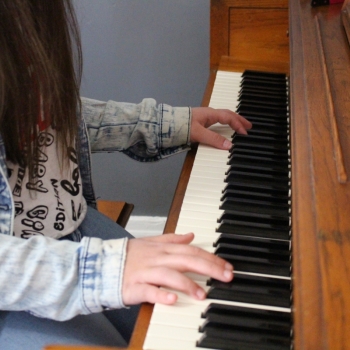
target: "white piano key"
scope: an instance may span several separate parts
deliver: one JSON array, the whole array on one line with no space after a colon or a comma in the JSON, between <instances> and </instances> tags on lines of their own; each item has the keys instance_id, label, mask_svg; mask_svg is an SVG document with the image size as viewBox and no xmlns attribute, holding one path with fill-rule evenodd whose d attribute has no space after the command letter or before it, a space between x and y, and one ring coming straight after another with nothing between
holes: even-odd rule
<instances>
[{"instance_id":1,"label":"white piano key","mask_svg":"<svg viewBox=\"0 0 350 350\"><path fill-rule=\"evenodd\" d=\"M203 212L196 211L195 209L191 209L191 210L184 212L183 211L182 217L185 219L191 220L191 219L195 218L196 222L202 221L204 223L199 225L198 226L199 227L207 227L203 224L206 224L207 226L207 222L216 222L218 218L219 217L217 213ZM197 228L197 225L195 225L196 226Z\"/></svg>"},{"instance_id":2,"label":"white piano key","mask_svg":"<svg viewBox=\"0 0 350 350\"><path fill-rule=\"evenodd\" d=\"M196 342L198 338L198 330L192 329L188 329L180 327L174 327L159 325L153 325L149 329L145 342L144 346L144 350L197 350L200 348L196 347Z\"/></svg>"},{"instance_id":3,"label":"white piano key","mask_svg":"<svg viewBox=\"0 0 350 350\"><path fill-rule=\"evenodd\" d=\"M209 227L199 227L184 225L177 225L176 229L176 233L193 232L195 235L195 240L196 238L197 237L203 237L203 240L210 240L212 236L213 237L215 238L220 234L216 232L216 230L217 224L216 224ZM202 244L205 242L197 242Z\"/></svg>"},{"instance_id":4,"label":"white piano key","mask_svg":"<svg viewBox=\"0 0 350 350\"><path fill-rule=\"evenodd\" d=\"M220 191L220 187L223 187L221 183L218 187L217 185L215 189L209 188L202 188L204 187L199 185L197 186L191 186L191 188L187 188L186 195L186 199L195 198L211 198L212 200L219 199L220 199L221 195Z\"/></svg>"}]
</instances>

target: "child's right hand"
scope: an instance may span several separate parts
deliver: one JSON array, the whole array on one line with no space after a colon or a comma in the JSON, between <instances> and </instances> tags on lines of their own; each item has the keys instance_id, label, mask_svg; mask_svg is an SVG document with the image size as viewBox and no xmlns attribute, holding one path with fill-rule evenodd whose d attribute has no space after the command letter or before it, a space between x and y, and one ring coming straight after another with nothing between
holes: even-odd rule
<instances>
[{"instance_id":1,"label":"child's right hand","mask_svg":"<svg viewBox=\"0 0 350 350\"><path fill-rule=\"evenodd\" d=\"M128 242L122 291L124 304L129 305L138 304L142 302L169 304L175 303L177 299L176 293L171 292L160 289L159 286L165 287L185 293L196 299L201 300L205 299L206 295L204 290L183 273L188 272L193 272L208 276L227 283L233 279L233 268L231 264L216 256L197 247L188 244L195 238L193 232L185 235L167 234L154 237L128 240Z\"/></svg>"}]
</instances>

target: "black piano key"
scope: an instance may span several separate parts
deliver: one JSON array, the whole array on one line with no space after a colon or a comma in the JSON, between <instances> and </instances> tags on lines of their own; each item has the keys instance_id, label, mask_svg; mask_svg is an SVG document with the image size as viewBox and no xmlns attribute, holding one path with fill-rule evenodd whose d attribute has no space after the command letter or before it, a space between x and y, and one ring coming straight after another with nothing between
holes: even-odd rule
<instances>
[{"instance_id":1,"label":"black piano key","mask_svg":"<svg viewBox=\"0 0 350 350\"><path fill-rule=\"evenodd\" d=\"M228 254L242 252L247 252L247 256L248 255L252 257L273 259L274 260L278 260L286 262L290 262L291 255L289 251L274 249L270 247L256 246L248 246L244 244L239 244L243 242L238 242L230 243L221 243L216 247L215 254Z\"/></svg>"},{"instance_id":2,"label":"black piano key","mask_svg":"<svg viewBox=\"0 0 350 350\"><path fill-rule=\"evenodd\" d=\"M235 147L240 147L244 148L248 146L255 147L260 147L258 148L263 149L280 150L284 151L287 153L289 150L289 142L284 141L268 137L258 136L253 136L237 134L233 134L235 135L232 138L232 142L234 143Z\"/></svg>"},{"instance_id":3,"label":"black piano key","mask_svg":"<svg viewBox=\"0 0 350 350\"><path fill-rule=\"evenodd\" d=\"M277 179L289 179L290 170L288 166L279 166L278 162L269 162L255 161L251 161L247 158L240 156L235 156L233 151L229 160L231 164L229 168L226 172L226 176L232 171L238 171L243 172L254 175L264 177L274 177Z\"/></svg>"},{"instance_id":4,"label":"black piano key","mask_svg":"<svg viewBox=\"0 0 350 350\"><path fill-rule=\"evenodd\" d=\"M249 93L243 91L238 98L239 104L238 102L238 106L241 105L253 104L256 106L271 106L275 108L280 108L287 112L288 109L286 101L286 97L282 98L275 95L265 95L257 93L253 93L249 92Z\"/></svg>"},{"instance_id":5,"label":"black piano key","mask_svg":"<svg viewBox=\"0 0 350 350\"><path fill-rule=\"evenodd\" d=\"M289 127L287 123L281 125L281 123L276 123L272 121L261 121L260 119L252 117L248 117L248 119L252 122L253 126L251 130L256 130L254 129L261 130L266 130L271 132L280 133L278 132L285 133L289 133Z\"/></svg>"},{"instance_id":6,"label":"black piano key","mask_svg":"<svg viewBox=\"0 0 350 350\"><path fill-rule=\"evenodd\" d=\"M238 96L238 98L239 98L245 95L255 97L253 96L262 97L271 97L271 101L278 100L284 101L285 104L288 104L288 96L285 91L272 91L272 92L268 89L264 90L259 87L256 89L250 84L246 86L244 86L244 82L242 82Z\"/></svg>"},{"instance_id":7,"label":"black piano key","mask_svg":"<svg viewBox=\"0 0 350 350\"><path fill-rule=\"evenodd\" d=\"M264 121L272 121L276 123L280 123L282 125L289 125L289 120L288 116L289 115L284 112L282 113L278 113L274 110L273 112L269 112L265 109L242 108L244 107L242 105L240 109L235 111L248 119L251 117L259 118L259 120Z\"/></svg>"},{"instance_id":8,"label":"black piano key","mask_svg":"<svg viewBox=\"0 0 350 350\"><path fill-rule=\"evenodd\" d=\"M249 165L256 166L256 164L264 168L269 168L279 170L283 172L289 172L290 163L289 163L288 159L281 162L280 157L274 158L276 157L264 157L261 155L254 155L242 154L239 149L237 152L232 152L229 158L228 165Z\"/></svg>"},{"instance_id":9,"label":"black piano key","mask_svg":"<svg viewBox=\"0 0 350 350\"><path fill-rule=\"evenodd\" d=\"M282 73L274 72L267 72L252 70L245 70L242 74L242 81L245 79L249 78L260 79L264 79L282 81L286 81L286 74ZM286 89L283 90L286 91Z\"/></svg>"},{"instance_id":10,"label":"black piano key","mask_svg":"<svg viewBox=\"0 0 350 350\"><path fill-rule=\"evenodd\" d=\"M214 299L241 302L260 305L284 307L289 308L291 304L291 283L289 279L276 278L272 277L267 277L252 275L248 275L235 273L233 280L229 283L225 283L211 278L207 283L210 287L207 293L207 299Z\"/></svg>"},{"instance_id":11,"label":"black piano key","mask_svg":"<svg viewBox=\"0 0 350 350\"><path fill-rule=\"evenodd\" d=\"M217 221L220 222L223 220L232 220L254 226L258 227L276 229L288 229L290 225L290 219L283 216L277 216L261 214L251 211L244 212L232 210L226 210Z\"/></svg>"},{"instance_id":12,"label":"black piano key","mask_svg":"<svg viewBox=\"0 0 350 350\"><path fill-rule=\"evenodd\" d=\"M255 273L278 276L289 277L291 272L291 268L290 255L277 254L279 252L272 252L262 249L250 247L249 248L245 247L228 244L220 244L215 252L216 255L231 263L234 267L235 271Z\"/></svg>"},{"instance_id":13,"label":"black piano key","mask_svg":"<svg viewBox=\"0 0 350 350\"><path fill-rule=\"evenodd\" d=\"M274 139L288 142L289 138L289 134L288 130L285 130L284 132L281 130L276 131L272 129L270 130L260 130L257 128L253 126L253 128L248 131L248 136L262 136L271 137Z\"/></svg>"},{"instance_id":14,"label":"black piano key","mask_svg":"<svg viewBox=\"0 0 350 350\"><path fill-rule=\"evenodd\" d=\"M284 180L278 181L274 178L266 178L253 174L248 174L245 172L235 171L231 171L231 173L226 177L224 181L228 183L239 183L247 185L245 186L258 187L274 187L287 192L290 188L290 183Z\"/></svg>"},{"instance_id":15,"label":"black piano key","mask_svg":"<svg viewBox=\"0 0 350 350\"><path fill-rule=\"evenodd\" d=\"M241 84L242 88L252 88L256 90L257 91L259 90L267 92L268 91L272 92L279 91L284 88L285 90L286 82L273 81L250 79L248 79L248 78L243 80Z\"/></svg>"},{"instance_id":16,"label":"black piano key","mask_svg":"<svg viewBox=\"0 0 350 350\"><path fill-rule=\"evenodd\" d=\"M266 321L261 321L252 317L238 317L222 315L211 314L208 315L206 320L203 324L199 329L200 332L205 332L208 327L220 327L221 329L226 328L233 327L234 331L249 331L253 333L264 333L267 337L271 338L280 339L285 339L285 336L289 341L290 335L289 337L290 328L288 333L285 335L285 330L281 327L279 335L276 331L270 329L266 323ZM274 326L272 323L270 327Z\"/></svg>"},{"instance_id":17,"label":"black piano key","mask_svg":"<svg viewBox=\"0 0 350 350\"><path fill-rule=\"evenodd\" d=\"M238 144L234 144L231 148L229 152L229 160L231 155L232 154L236 153L240 154L244 154L257 157L270 157L271 159L275 159L280 161L282 162L286 162L290 163L289 151L288 149L284 150L274 149L262 149L257 146L248 146L247 148L245 144L243 148L243 146Z\"/></svg>"},{"instance_id":18,"label":"black piano key","mask_svg":"<svg viewBox=\"0 0 350 350\"><path fill-rule=\"evenodd\" d=\"M282 217L260 214L253 211L242 212L231 210L226 210L218 220L219 226L216 231L223 233L233 233L245 235L281 239L289 239L290 233L290 221L288 217Z\"/></svg>"},{"instance_id":19,"label":"black piano key","mask_svg":"<svg viewBox=\"0 0 350 350\"><path fill-rule=\"evenodd\" d=\"M232 168L227 175L224 181L229 182L233 180L239 180L239 181L247 184L250 183L255 184L253 183L269 184L274 183L275 185L279 184L281 186L289 187L289 179L287 174L283 175L278 175L266 171L258 173L251 172L253 171L248 169L241 167Z\"/></svg>"},{"instance_id":20,"label":"black piano key","mask_svg":"<svg viewBox=\"0 0 350 350\"><path fill-rule=\"evenodd\" d=\"M268 114L275 117L281 118L285 118L285 116L287 112L287 108L262 105L251 105L246 103L240 102L237 107L236 111L240 114L243 110L246 113L254 113Z\"/></svg>"},{"instance_id":21,"label":"black piano key","mask_svg":"<svg viewBox=\"0 0 350 350\"><path fill-rule=\"evenodd\" d=\"M236 271L262 274L286 277L289 277L291 274L290 264L286 264L289 266L285 266L284 264L277 265L278 261L263 259L247 257L236 255L222 254L218 254L218 256L234 265Z\"/></svg>"},{"instance_id":22,"label":"black piano key","mask_svg":"<svg viewBox=\"0 0 350 350\"><path fill-rule=\"evenodd\" d=\"M250 341L249 334L241 333L239 339L231 339L236 334L232 334L230 338L225 337L225 331L223 332L219 329L215 329L208 328L203 334L199 341L196 344L197 347L224 350L285 350L290 349L290 345L273 342L265 339L266 337L254 342ZM231 332L230 328L227 332Z\"/></svg>"},{"instance_id":23,"label":"black piano key","mask_svg":"<svg viewBox=\"0 0 350 350\"><path fill-rule=\"evenodd\" d=\"M214 324L207 324L203 332L203 335L197 343L197 347L202 347L227 350L279 350L290 349L290 340L288 336L283 337L283 336L264 334L263 332L253 332L249 330L242 330Z\"/></svg>"},{"instance_id":24,"label":"black piano key","mask_svg":"<svg viewBox=\"0 0 350 350\"><path fill-rule=\"evenodd\" d=\"M243 101L249 103L258 103L269 104L286 107L288 102L287 100L287 96L282 94L281 95L275 94L265 94L261 92L250 91L246 89L242 89L238 97L238 101Z\"/></svg>"},{"instance_id":25,"label":"black piano key","mask_svg":"<svg viewBox=\"0 0 350 350\"><path fill-rule=\"evenodd\" d=\"M206 319L205 323L200 327L200 331L205 333L198 343L202 347L213 347L217 349L236 349L242 347L242 349L251 349L251 345L258 349L281 349L281 343L287 349L287 345L291 345L291 318L290 313L242 307L233 305L227 305L211 303L202 314L202 318ZM230 339L229 347L224 347L228 344L224 341L220 348L221 340L226 340ZM211 345L211 342L215 343L215 347ZM237 332L232 335L232 331ZM228 331L230 335L226 335Z\"/></svg>"},{"instance_id":26,"label":"black piano key","mask_svg":"<svg viewBox=\"0 0 350 350\"><path fill-rule=\"evenodd\" d=\"M273 168L281 171L285 173L290 171L290 163L289 159L281 159L280 155L275 156L271 156L263 154L254 154L254 152L245 153L238 149L237 152L232 152L228 158L227 165L233 166L241 164L244 165L248 165L257 164L261 165L265 168Z\"/></svg>"},{"instance_id":27,"label":"black piano key","mask_svg":"<svg viewBox=\"0 0 350 350\"><path fill-rule=\"evenodd\" d=\"M280 98L274 94L265 94L267 95L257 93L253 93L242 90L238 99L238 103L237 110L241 106L249 106L251 105L255 107L266 108L274 110L279 110L282 112L287 113L288 109L288 105L286 102L286 98Z\"/></svg>"},{"instance_id":28,"label":"black piano key","mask_svg":"<svg viewBox=\"0 0 350 350\"><path fill-rule=\"evenodd\" d=\"M258 325L254 326L248 324L248 326L252 326L252 328L258 328L260 329L265 328L275 330L284 334L289 335L291 330L292 323L291 314L288 312L265 309L252 308L235 305L231 305L215 303L210 303L207 307L202 313L201 317L206 318L210 316L210 315L227 316L234 318L248 318L252 319L252 323L258 322Z\"/></svg>"},{"instance_id":29,"label":"black piano key","mask_svg":"<svg viewBox=\"0 0 350 350\"><path fill-rule=\"evenodd\" d=\"M290 235L291 233L290 229L286 228L275 228L252 225L248 223L240 221L224 219L220 221L219 227L215 230L220 233L234 234L248 236L261 237L265 238L286 240L290 239Z\"/></svg>"},{"instance_id":30,"label":"black piano key","mask_svg":"<svg viewBox=\"0 0 350 350\"><path fill-rule=\"evenodd\" d=\"M245 340L227 339L223 334L223 338L218 338L216 329L208 329L199 340L196 345L197 347L214 349L223 350L269 350L286 350L291 348L284 344L278 344L263 340L253 343L249 341L249 334L244 336ZM221 333L220 331L217 333Z\"/></svg>"},{"instance_id":31,"label":"black piano key","mask_svg":"<svg viewBox=\"0 0 350 350\"><path fill-rule=\"evenodd\" d=\"M253 88L257 91L261 91L265 93L274 92L282 93L281 89L285 91L286 83L286 81L279 80L260 79L250 78L246 77L244 78L243 78L240 85L242 90Z\"/></svg>"},{"instance_id":32,"label":"black piano key","mask_svg":"<svg viewBox=\"0 0 350 350\"><path fill-rule=\"evenodd\" d=\"M258 112L247 111L241 110L239 114L247 119L253 123L253 125L257 122L267 123L271 123L277 126L288 128L289 126L289 120L285 115L281 116L277 116L271 115L267 113L262 113L262 111Z\"/></svg>"},{"instance_id":33,"label":"black piano key","mask_svg":"<svg viewBox=\"0 0 350 350\"><path fill-rule=\"evenodd\" d=\"M221 234L213 244L214 247L216 247L220 244L235 244L244 245L250 247L261 247L270 249L276 251L282 252L287 255L290 254L290 242L286 240L277 240L264 238L254 237L249 237L232 234Z\"/></svg>"},{"instance_id":34,"label":"black piano key","mask_svg":"<svg viewBox=\"0 0 350 350\"><path fill-rule=\"evenodd\" d=\"M242 87L238 95L238 99L245 94L254 96L255 95L267 97L267 98L283 100L288 102L286 93L282 91L283 92L275 91L276 90L271 91L262 89L260 87L256 88L253 86L242 86Z\"/></svg>"},{"instance_id":35,"label":"black piano key","mask_svg":"<svg viewBox=\"0 0 350 350\"><path fill-rule=\"evenodd\" d=\"M262 159L263 162L266 158L266 160L278 162L284 164L290 164L290 158L288 154L288 151L284 152L273 150L260 149L259 146L252 148L241 148L243 147L233 145L229 151L228 155L228 159L229 159L234 155L238 155L248 157L253 157L257 158Z\"/></svg>"},{"instance_id":36,"label":"black piano key","mask_svg":"<svg viewBox=\"0 0 350 350\"><path fill-rule=\"evenodd\" d=\"M269 197L276 198L276 200L289 200L290 198L290 191L289 189L285 190L280 188L280 187L272 185L270 186L262 186L256 185L258 186L247 185L238 181L232 181L225 186L222 192L224 197L225 193L229 193L232 191L243 191L248 192L259 193L260 195Z\"/></svg>"},{"instance_id":37,"label":"black piano key","mask_svg":"<svg viewBox=\"0 0 350 350\"><path fill-rule=\"evenodd\" d=\"M275 204L268 203L267 201L249 199L235 198L229 197L224 200L220 206L220 209L225 210L232 210L246 212L252 211L256 213L264 214L269 215L289 217L290 215L290 210L289 206L285 207L286 206L279 206Z\"/></svg>"},{"instance_id":38,"label":"black piano key","mask_svg":"<svg viewBox=\"0 0 350 350\"><path fill-rule=\"evenodd\" d=\"M274 87L275 85L284 87L282 89L278 89L277 92L280 94L285 94L286 96L286 90L285 88L287 83L285 79L271 79L263 77L255 77L249 76L251 77L246 76L248 77L242 77L242 79L240 83L240 88L243 89L247 89L251 87L255 88L254 83L253 85L254 82L261 83L260 85L257 85L257 88L262 90L263 91L269 91L272 89L262 89L261 87L265 85L266 87L270 86Z\"/></svg>"},{"instance_id":39,"label":"black piano key","mask_svg":"<svg viewBox=\"0 0 350 350\"><path fill-rule=\"evenodd\" d=\"M277 192L273 193L270 191L262 190L251 188L247 186L246 187L242 186L243 187L236 186L235 188L233 185L231 189L225 189L221 198L221 201L223 201L227 198L233 197L238 198L251 198L259 200L267 201L272 204L277 204L282 206L289 207L290 201L290 197L283 194Z\"/></svg>"},{"instance_id":40,"label":"black piano key","mask_svg":"<svg viewBox=\"0 0 350 350\"><path fill-rule=\"evenodd\" d=\"M262 135L256 132L256 136L253 130L252 134L244 135L235 133L232 137L232 142L241 141L245 141L250 143L254 143L261 146L267 144L278 145L276 146L280 145L284 147L288 146L289 142L287 138L282 139L278 136L274 135L266 135L268 134Z\"/></svg>"},{"instance_id":41,"label":"black piano key","mask_svg":"<svg viewBox=\"0 0 350 350\"><path fill-rule=\"evenodd\" d=\"M199 329L200 332L204 332L206 327L211 324L223 327L233 327L233 329L248 330L251 332L258 333L264 332L266 334L277 335L290 340L291 328L291 318L290 313L279 311L272 311L261 309L256 309L232 305L227 305L215 303L211 303L202 314L201 317L205 320Z\"/></svg>"}]
</instances>

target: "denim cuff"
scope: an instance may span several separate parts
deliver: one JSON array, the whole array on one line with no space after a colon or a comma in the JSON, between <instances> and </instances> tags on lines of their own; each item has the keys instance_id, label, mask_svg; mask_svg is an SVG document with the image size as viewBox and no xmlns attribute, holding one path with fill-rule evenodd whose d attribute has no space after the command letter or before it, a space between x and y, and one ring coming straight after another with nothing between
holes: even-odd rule
<instances>
[{"instance_id":1,"label":"denim cuff","mask_svg":"<svg viewBox=\"0 0 350 350\"><path fill-rule=\"evenodd\" d=\"M98 238L83 238L84 246L81 256L80 272L81 282L82 299L87 313L101 312L105 309L113 308L113 309L125 307L122 298L122 287L123 275L126 252L127 239L106 240L102 240Z\"/></svg>"},{"instance_id":2,"label":"denim cuff","mask_svg":"<svg viewBox=\"0 0 350 350\"><path fill-rule=\"evenodd\" d=\"M172 107L165 104L160 105L161 116L160 133L160 137L161 149L172 148L180 146L189 145L190 143L190 132L192 113L190 107Z\"/></svg>"}]
</instances>

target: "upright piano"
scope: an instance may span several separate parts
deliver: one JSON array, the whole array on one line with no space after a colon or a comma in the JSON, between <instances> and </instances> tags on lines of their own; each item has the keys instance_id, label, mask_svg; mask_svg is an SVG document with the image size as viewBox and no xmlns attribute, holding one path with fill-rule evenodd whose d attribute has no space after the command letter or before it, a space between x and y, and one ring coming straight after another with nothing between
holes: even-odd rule
<instances>
[{"instance_id":1,"label":"upright piano","mask_svg":"<svg viewBox=\"0 0 350 350\"><path fill-rule=\"evenodd\" d=\"M311 0L267 0L211 0L211 73L203 104L218 107L214 96L231 89L226 85L217 87L217 83L227 76L234 81L236 76L248 70L286 74L288 100L287 117L289 124L291 203L290 211L291 245L291 268L290 279L292 286L290 306L281 311L291 312L291 349L350 349L350 137L350 54L348 34L350 35L350 3L311 7ZM164 232L181 232L185 227L181 215L191 202L186 191L197 175L194 167L199 157L203 158L202 145L192 147L187 155ZM148 339L157 306L146 304L142 307L128 350L153 349ZM225 165L227 156L209 155L209 159L215 157ZM181 340L181 334L177 340L171 335L170 344ZM166 338L165 332L158 337ZM48 349L69 349L64 347ZM232 96L232 104L237 97ZM201 326L200 320L196 328Z\"/></svg>"},{"instance_id":2,"label":"upright piano","mask_svg":"<svg viewBox=\"0 0 350 350\"><path fill-rule=\"evenodd\" d=\"M293 348L298 349L350 349L350 188L349 180L350 170L350 59L349 41L346 32L347 4L312 7L310 0L290 0L288 5L285 1L215 1L211 3L212 19L212 37L211 66L212 71L243 71L248 69L286 73L289 78L290 114L292 214L292 278L293 288L291 305L293 324L292 328ZM186 160L165 232L174 232L181 209L196 152L192 150ZM224 29L217 29L221 19ZM249 33L256 36L256 40L250 39ZM252 28L246 33L240 26L247 30L250 24ZM265 35L266 26L272 31ZM210 101L211 93L209 91L206 102ZM237 39L245 41L240 44ZM240 53L241 47L245 54Z\"/></svg>"}]
</instances>

